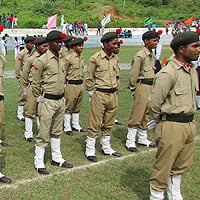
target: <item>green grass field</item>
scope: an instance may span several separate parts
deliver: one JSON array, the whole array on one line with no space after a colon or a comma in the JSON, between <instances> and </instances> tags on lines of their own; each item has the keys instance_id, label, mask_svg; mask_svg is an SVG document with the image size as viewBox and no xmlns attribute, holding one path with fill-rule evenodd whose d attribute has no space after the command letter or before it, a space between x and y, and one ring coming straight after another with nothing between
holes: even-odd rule
<instances>
[{"instance_id":1,"label":"green grass field","mask_svg":"<svg viewBox=\"0 0 200 200\"><path fill-rule=\"evenodd\" d=\"M123 122L122 126L114 126L112 132L112 147L125 155L121 158L115 158L102 155L101 151L101 147L98 140L96 149L98 162L94 164L88 161L84 156L86 133L81 133L75 132L73 137L62 134L62 153L64 158L69 162L74 164L74 169L63 169L56 167L50 165L51 155L50 148L46 151L46 155L45 159L50 175L46 176L39 175L34 168L33 164L34 150L34 144L26 142L24 138L24 122L21 122L16 119L16 114L18 95L18 83L16 79L4 79L5 93L5 115L4 128L2 138L11 145L3 150L3 155L0 159L0 168L8 177L12 178L13 182L10 186L0 184L0 200L95 200L147 200L149 195L149 188L148 179L151 174L151 169L155 155L155 149L151 150L147 148L139 147L139 153L133 154L127 151L125 147L125 142L127 131L127 125L129 114L131 110L133 102L128 89L127 90L129 70L121 70L121 89L119 95L119 107L117 115L117 119ZM182 187L183 195L185 200L196 200L200 199L200 194L199 190L200 178L199 168L200 160L200 142L198 137L196 141L196 151L195 158L190 171L184 175ZM123 47L121 50L120 59L127 63L131 61L132 57L139 48ZM81 125L86 128L89 104L88 100L88 96L85 92L81 114ZM89 55L94 53L95 49L87 49L88 53L85 52L84 58L88 59ZM6 69L14 70L13 66L14 62L12 62L8 59ZM197 132L199 137L199 126L200 113L196 113L197 127ZM163 56L170 54L169 50L166 46L163 51ZM152 131L148 133L150 139L154 140L154 134ZM36 123L34 125L34 135L37 135Z\"/></svg>"}]
</instances>

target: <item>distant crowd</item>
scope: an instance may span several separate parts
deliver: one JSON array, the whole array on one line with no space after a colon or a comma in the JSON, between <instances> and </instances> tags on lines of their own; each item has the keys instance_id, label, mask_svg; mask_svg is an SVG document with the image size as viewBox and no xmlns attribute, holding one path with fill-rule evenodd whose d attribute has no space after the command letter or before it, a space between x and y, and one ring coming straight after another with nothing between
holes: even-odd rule
<instances>
[{"instance_id":1,"label":"distant crowd","mask_svg":"<svg viewBox=\"0 0 200 200\"><path fill-rule=\"evenodd\" d=\"M4 14L0 15L0 25L3 25L4 28L12 28L17 27L18 23L18 19L16 15L15 17L13 14L8 13L7 15L3 13Z\"/></svg>"}]
</instances>

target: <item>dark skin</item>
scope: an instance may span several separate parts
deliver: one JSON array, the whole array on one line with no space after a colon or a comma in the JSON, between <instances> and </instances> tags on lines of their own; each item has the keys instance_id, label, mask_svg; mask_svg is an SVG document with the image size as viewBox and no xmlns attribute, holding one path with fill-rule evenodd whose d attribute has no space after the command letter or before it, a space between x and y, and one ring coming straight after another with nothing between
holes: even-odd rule
<instances>
[{"instance_id":1,"label":"dark skin","mask_svg":"<svg viewBox=\"0 0 200 200\"><path fill-rule=\"evenodd\" d=\"M49 47L48 43L43 43L45 44L37 45L36 46L36 51L41 55L45 53L48 49Z\"/></svg>"},{"instance_id":2,"label":"dark skin","mask_svg":"<svg viewBox=\"0 0 200 200\"><path fill-rule=\"evenodd\" d=\"M70 41L64 42L66 48L67 47L69 50L71 47L72 40L68 40Z\"/></svg>"},{"instance_id":3,"label":"dark skin","mask_svg":"<svg viewBox=\"0 0 200 200\"><path fill-rule=\"evenodd\" d=\"M61 43L63 43L59 40L55 41L49 41L48 45L49 43L49 49L58 59L59 53L57 52L59 52L61 48Z\"/></svg>"},{"instance_id":4,"label":"dark skin","mask_svg":"<svg viewBox=\"0 0 200 200\"><path fill-rule=\"evenodd\" d=\"M26 43L26 48L27 48L29 52L31 52L34 46L34 43L32 42L28 43Z\"/></svg>"},{"instance_id":5,"label":"dark skin","mask_svg":"<svg viewBox=\"0 0 200 200\"><path fill-rule=\"evenodd\" d=\"M153 48L154 50L157 46L159 42L159 38L154 38L147 40L146 38L144 41L145 47L151 52Z\"/></svg>"},{"instance_id":6,"label":"dark skin","mask_svg":"<svg viewBox=\"0 0 200 200\"><path fill-rule=\"evenodd\" d=\"M109 56L113 53L117 51L118 45L118 38L113 39L112 41L106 42L103 43L104 47L103 46L103 51Z\"/></svg>"},{"instance_id":7,"label":"dark skin","mask_svg":"<svg viewBox=\"0 0 200 200\"><path fill-rule=\"evenodd\" d=\"M83 44L79 44L81 45L77 45L73 47L75 53L76 53L80 56L83 50Z\"/></svg>"},{"instance_id":8,"label":"dark skin","mask_svg":"<svg viewBox=\"0 0 200 200\"><path fill-rule=\"evenodd\" d=\"M178 60L183 63L191 63L189 62L197 60L200 53L200 42L198 42L200 41L189 44L186 46L180 46L176 54L176 56L177 60Z\"/></svg>"}]
</instances>

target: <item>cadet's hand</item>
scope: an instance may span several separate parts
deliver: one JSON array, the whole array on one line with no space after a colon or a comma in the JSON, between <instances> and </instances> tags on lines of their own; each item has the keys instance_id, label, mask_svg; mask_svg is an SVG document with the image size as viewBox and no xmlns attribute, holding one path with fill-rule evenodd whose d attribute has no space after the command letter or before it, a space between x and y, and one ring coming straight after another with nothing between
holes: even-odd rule
<instances>
[{"instance_id":1,"label":"cadet's hand","mask_svg":"<svg viewBox=\"0 0 200 200\"><path fill-rule=\"evenodd\" d=\"M131 98L134 99L135 98L134 95L135 95L135 91L131 91Z\"/></svg>"},{"instance_id":2,"label":"cadet's hand","mask_svg":"<svg viewBox=\"0 0 200 200\"><path fill-rule=\"evenodd\" d=\"M40 101L41 96L37 96L36 98L36 102L39 103Z\"/></svg>"},{"instance_id":3,"label":"cadet's hand","mask_svg":"<svg viewBox=\"0 0 200 200\"><path fill-rule=\"evenodd\" d=\"M65 89L67 85L67 84L65 82L64 87Z\"/></svg>"},{"instance_id":4,"label":"cadet's hand","mask_svg":"<svg viewBox=\"0 0 200 200\"><path fill-rule=\"evenodd\" d=\"M89 99L89 103L91 100L92 95L93 97L94 91L93 90L89 91L88 90Z\"/></svg>"},{"instance_id":5,"label":"cadet's hand","mask_svg":"<svg viewBox=\"0 0 200 200\"><path fill-rule=\"evenodd\" d=\"M24 87L24 95L27 96L27 92L28 88L26 87Z\"/></svg>"},{"instance_id":6,"label":"cadet's hand","mask_svg":"<svg viewBox=\"0 0 200 200\"><path fill-rule=\"evenodd\" d=\"M158 123L158 119L154 120L152 120L147 123L148 129L151 130L155 128L156 128L156 127Z\"/></svg>"}]
</instances>

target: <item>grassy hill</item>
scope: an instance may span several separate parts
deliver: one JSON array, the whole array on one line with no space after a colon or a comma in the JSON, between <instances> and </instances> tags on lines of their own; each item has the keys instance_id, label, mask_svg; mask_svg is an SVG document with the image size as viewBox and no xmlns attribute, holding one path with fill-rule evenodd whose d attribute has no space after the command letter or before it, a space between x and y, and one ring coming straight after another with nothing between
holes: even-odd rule
<instances>
[{"instance_id":1,"label":"grassy hill","mask_svg":"<svg viewBox=\"0 0 200 200\"><path fill-rule=\"evenodd\" d=\"M99 20L101 20L103 15L108 13L112 13L112 22L107 26L114 27L120 26L125 27L144 27L144 19L152 15L154 21L156 21L158 25L162 25L163 20L184 20L192 16L195 18L200 18L200 11L199 13L200 1L198 0L128 0L60 0L11 0L13 1L1 0L0 14L6 13L11 13L18 16L19 23L19 27L34 27L32 28L40 27L47 22L47 18L52 15L57 13L59 18L58 19L58 25L62 14L65 16L65 20L68 20L72 22L79 21L87 21L90 27L96 27Z\"/></svg>"}]
</instances>

